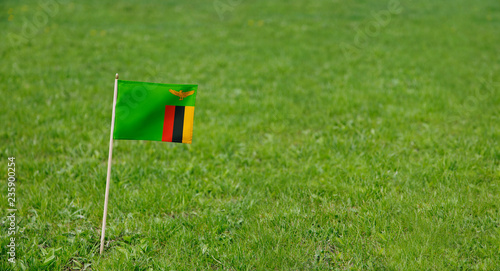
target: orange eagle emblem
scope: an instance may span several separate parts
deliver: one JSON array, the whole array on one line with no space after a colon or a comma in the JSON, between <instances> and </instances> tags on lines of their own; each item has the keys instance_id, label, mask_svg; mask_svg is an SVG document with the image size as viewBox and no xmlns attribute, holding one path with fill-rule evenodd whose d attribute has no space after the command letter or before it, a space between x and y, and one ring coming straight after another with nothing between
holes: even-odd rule
<instances>
[{"instance_id":1,"label":"orange eagle emblem","mask_svg":"<svg viewBox=\"0 0 500 271\"><path fill-rule=\"evenodd\" d=\"M178 100L182 100L187 97L193 94L194 94L195 91L194 90L190 91L184 92L181 90L177 91L170 89L169 92L176 96L177 96L181 99Z\"/></svg>"}]
</instances>

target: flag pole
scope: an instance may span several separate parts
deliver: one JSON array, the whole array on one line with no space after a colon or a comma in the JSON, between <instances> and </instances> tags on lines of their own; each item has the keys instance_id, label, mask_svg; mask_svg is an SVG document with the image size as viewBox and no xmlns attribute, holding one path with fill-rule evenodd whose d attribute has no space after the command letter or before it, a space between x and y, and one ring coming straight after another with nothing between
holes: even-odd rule
<instances>
[{"instance_id":1,"label":"flag pole","mask_svg":"<svg viewBox=\"0 0 500 271\"><path fill-rule=\"evenodd\" d=\"M105 198L104 204L103 219L101 235L100 254L102 254L104 249L105 234L106 222L108 202L110 182L112 162L113 139L113 135L115 118L115 111L117 96L118 72L115 77L114 93L113 102L112 116L110 136L108 163L106 183Z\"/></svg>"}]
</instances>

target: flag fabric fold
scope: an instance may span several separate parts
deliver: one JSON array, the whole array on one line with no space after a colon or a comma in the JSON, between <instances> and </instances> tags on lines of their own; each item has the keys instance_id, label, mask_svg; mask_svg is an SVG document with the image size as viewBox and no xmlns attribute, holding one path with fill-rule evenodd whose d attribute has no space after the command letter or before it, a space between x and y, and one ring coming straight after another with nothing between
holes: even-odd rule
<instances>
[{"instance_id":1,"label":"flag fabric fold","mask_svg":"<svg viewBox=\"0 0 500 271\"><path fill-rule=\"evenodd\" d=\"M177 84L163 84L118 80L118 90L115 111L116 109L115 124L113 138L119 140L145 140L184 143L192 143L194 113L195 102L197 91L197 85Z\"/></svg>"}]
</instances>

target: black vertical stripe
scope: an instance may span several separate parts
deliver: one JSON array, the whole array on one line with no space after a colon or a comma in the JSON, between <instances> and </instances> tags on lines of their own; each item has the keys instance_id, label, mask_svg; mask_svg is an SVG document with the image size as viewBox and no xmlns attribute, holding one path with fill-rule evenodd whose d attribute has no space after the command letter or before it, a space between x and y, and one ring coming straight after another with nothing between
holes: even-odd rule
<instances>
[{"instance_id":1,"label":"black vertical stripe","mask_svg":"<svg viewBox=\"0 0 500 271\"><path fill-rule=\"evenodd\" d=\"M173 127L172 142L175 142L182 143L183 129L184 117L185 107L183 106L177 106L176 105L175 110L174 122Z\"/></svg>"}]
</instances>

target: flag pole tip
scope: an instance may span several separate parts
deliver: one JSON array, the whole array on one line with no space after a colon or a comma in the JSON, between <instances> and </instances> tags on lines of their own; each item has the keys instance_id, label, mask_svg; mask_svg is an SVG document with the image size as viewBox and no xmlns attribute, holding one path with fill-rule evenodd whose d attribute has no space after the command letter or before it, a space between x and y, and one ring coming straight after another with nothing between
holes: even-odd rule
<instances>
[{"instance_id":1,"label":"flag pole tip","mask_svg":"<svg viewBox=\"0 0 500 271\"><path fill-rule=\"evenodd\" d=\"M118 73L116 73L115 79L118 79L119 77Z\"/></svg>"}]
</instances>

